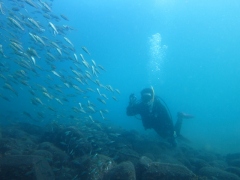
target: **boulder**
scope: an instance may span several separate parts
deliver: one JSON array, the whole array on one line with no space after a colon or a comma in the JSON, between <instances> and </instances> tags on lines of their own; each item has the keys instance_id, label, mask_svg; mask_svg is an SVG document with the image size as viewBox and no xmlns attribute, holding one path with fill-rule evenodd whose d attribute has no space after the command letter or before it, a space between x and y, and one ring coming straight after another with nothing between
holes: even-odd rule
<instances>
[{"instance_id":1,"label":"boulder","mask_svg":"<svg viewBox=\"0 0 240 180\"><path fill-rule=\"evenodd\" d=\"M169 154L161 154L158 159L158 162L168 164L176 164L183 165L180 161Z\"/></svg>"},{"instance_id":2,"label":"boulder","mask_svg":"<svg viewBox=\"0 0 240 180\"><path fill-rule=\"evenodd\" d=\"M26 136L27 137L15 139L16 138L2 138L0 141L0 149L1 153L5 154L6 155L17 155L28 154L34 150L37 146L31 139Z\"/></svg>"},{"instance_id":3,"label":"boulder","mask_svg":"<svg viewBox=\"0 0 240 180\"><path fill-rule=\"evenodd\" d=\"M219 160L219 158L217 154L212 153L204 151L201 151L196 157L196 158L205 160L207 162L216 161L214 160Z\"/></svg>"},{"instance_id":4,"label":"boulder","mask_svg":"<svg viewBox=\"0 0 240 180\"><path fill-rule=\"evenodd\" d=\"M129 161L125 161L127 162L123 162L114 167L106 174L105 175L103 179L104 180L114 180L112 179L117 180L136 180L135 168L134 167L133 163Z\"/></svg>"},{"instance_id":5,"label":"boulder","mask_svg":"<svg viewBox=\"0 0 240 180\"><path fill-rule=\"evenodd\" d=\"M40 156L44 158L50 163L52 162L53 157L52 153L48 152L50 151L42 150L38 150L34 151L32 155Z\"/></svg>"},{"instance_id":6,"label":"boulder","mask_svg":"<svg viewBox=\"0 0 240 180\"><path fill-rule=\"evenodd\" d=\"M10 155L21 155L24 153L18 149L12 149L7 151L3 154L7 156Z\"/></svg>"},{"instance_id":7,"label":"boulder","mask_svg":"<svg viewBox=\"0 0 240 180\"><path fill-rule=\"evenodd\" d=\"M213 167L219 168L220 169L224 169L228 167L228 163L227 165L226 161L220 160L216 160L208 163Z\"/></svg>"},{"instance_id":8,"label":"boulder","mask_svg":"<svg viewBox=\"0 0 240 180\"><path fill-rule=\"evenodd\" d=\"M153 161L149 158L145 156L142 156L139 161L137 165L135 166L136 168L136 175L137 179L140 179L141 178L143 173L148 169L150 165Z\"/></svg>"},{"instance_id":9,"label":"boulder","mask_svg":"<svg viewBox=\"0 0 240 180\"><path fill-rule=\"evenodd\" d=\"M24 122L20 123L20 122L16 124L16 129L20 129L24 131L29 134L33 135L37 135L38 136L43 134L44 132L44 128L40 126L28 123L22 123Z\"/></svg>"},{"instance_id":10,"label":"boulder","mask_svg":"<svg viewBox=\"0 0 240 180\"><path fill-rule=\"evenodd\" d=\"M38 150L44 150L50 152L52 155L52 159L55 166L60 167L69 160L69 156L63 151L52 144L53 143L48 142L44 142L39 145Z\"/></svg>"},{"instance_id":11,"label":"boulder","mask_svg":"<svg viewBox=\"0 0 240 180\"><path fill-rule=\"evenodd\" d=\"M87 155L77 158L72 161L72 165L76 168L78 168L79 174L79 178L82 179L102 179L105 174L109 172L112 168L116 166L115 162L109 157L104 155L99 154L95 154L93 155Z\"/></svg>"},{"instance_id":12,"label":"boulder","mask_svg":"<svg viewBox=\"0 0 240 180\"><path fill-rule=\"evenodd\" d=\"M229 167L225 169L225 171L238 175L240 178L240 168L234 167Z\"/></svg>"},{"instance_id":13,"label":"boulder","mask_svg":"<svg viewBox=\"0 0 240 180\"><path fill-rule=\"evenodd\" d=\"M149 158L145 156L142 156L139 161L139 165L143 171L145 169L146 170L150 165L153 161Z\"/></svg>"},{"instance_id":14,"label":"boulder","mask_svg":"<svg viewBox=\"0 0 240 180\"><path fill-rule=\"evenodd\" d=\"M206 177L209 179L227 180L240 180L240 178L236 175L220 169L219 168L211 167L204 167L199 170L199 175Z\"/></svg>"},{"instance_id":15,"label":"boulder","mask_svg":"<svg viewBox=\"0 0 240 180\"><path fill-rule=\"evenodd\" d=\"M1 168L0 175L0 179L15 179L34 180L32 179L39 180L43 180L41 179L47 180L51 180L55 179L54 175L51 168L48 163L45 159L39 156L26 156L21 155L17 156L7 156L0 159L0 170Z\"/></svg>"},{"instance_id":16,"label":"boulder","mask_svg":"<svg viewBox=\"0 0 240 180\"><path fill-rule=\"evenodd\" d=\"M234 166L240 168L240 159L236 159L232 160L229 162L228 163L229 165Z\"/></svg>"},{"instance_id":17,"label":"boulder","mask_svg":"<svg viewBox=\"0 0 240 180\"><path fill-rule=\"evenodd\" d=\"M3 133L3 137L6 138L22 139L27 138L29 134L26 132L22 130L15 127L7 127L9 128L5 128L2 133Z\"/></svg>"},{"instance_id":18,"label":"boulder","mask_svg":"<svg viewBox=\"0 0 240 180\"><path fill-rule=\"evenodd\" d=\"M92 143L93 142L86 140L91 138L85 138L84 133L78 128L72 126L68 127L57 127L59 126L55 127L53 131L46 131L42 137L42 141L46 141L51 143L53 144L60 149L64 151L71 157L82 156L86 154L86 153L90 153L93 150Z\"/></svg>"},{"instance_id":19,"label":"boulder","mask_svg":"<svg viewBox=\"0 0 240 180\"><path fill-rule=\"evenodd\" d=\"M240 153L230 153L232 154L227 154L226 158L227 162L229 162L236 159L240 159Z\"/></svg>"},{"instance_id":20,"label":"boulder","mask_svg":"<svg viewBox=\"0 0 240 180\"><path fill-rule=\"evenodd\" d=\"M143 172L141 179L144 180L153 180L161 179L174 180L178 179L179 180L197 180L197 178L195 174L187 168L185 166L174 164L170 164L153 162L153 163L150 164L148 168L145 172Z\"/></svg>"},{"instance_id":21,"label":"boulder","mask_svg":"<svg viewBox=\"0 0 240 180\"><path fill-rule=\"evenodd\" d=\"M207 166L211 167L210 166L205 160L196 158L191 158L190 161L191 164L194 168L194 172L198 172L199 170L200 169L204 167L209 167Z\"/></svg>"},{"instance_id":22,"label":"boulder","mask_svg":"<svg viewBox=\"0 0 240 180\"><path fill-rule=\"evenodd\" d=\"M134 164L137 164L139 160L140 157L138 153L135 151L129 148L125 148L121 149L117 152L116 157L117 157L116 162L120 163L126 161L130 161Z\"/></svg>"}]
</instances>

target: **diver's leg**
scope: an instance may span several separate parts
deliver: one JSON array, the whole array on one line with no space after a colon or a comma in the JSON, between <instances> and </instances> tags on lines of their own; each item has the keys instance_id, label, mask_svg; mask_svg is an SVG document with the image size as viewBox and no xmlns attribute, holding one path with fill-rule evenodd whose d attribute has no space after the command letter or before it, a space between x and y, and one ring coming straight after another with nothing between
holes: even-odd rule
<instances>
[{"instance_id":1,"label":"diver's leg","mask_svg":"<svg viewBox=\"0 0 240 180\"><path fill-rule=\"evenodd\" d=\"M179 136L180 136L180 133L182 125L183 118L188 119L195 117L192 115L180 112L178 112L177 116L177 120L174 128L176 132L176 135Z\"/></svg>"},{"instance_id":2,"label":"diver's leg","mask_svg":"<svg viewBox=\"0 0 240 180\"><path fill-rule=\"evenodd\" d=\"M174 135L173 129L163 128L155 128L157 127L153 128L157 134L163 138L169 143L170 143L172 147L176 147L177 145Z\"/></svg>"},{"instance_id":3,"label":"diver's leg","mask_svg":"<svg viewBox=\"0 0 240 180\"><path fill-rule=\"evenodd\" d=\"M177 136L181 135L180 134L181 129L182 125L182 123L183 119L180 113L178 113L177 120L174 128Z\"/></svg>"}]
</instances>

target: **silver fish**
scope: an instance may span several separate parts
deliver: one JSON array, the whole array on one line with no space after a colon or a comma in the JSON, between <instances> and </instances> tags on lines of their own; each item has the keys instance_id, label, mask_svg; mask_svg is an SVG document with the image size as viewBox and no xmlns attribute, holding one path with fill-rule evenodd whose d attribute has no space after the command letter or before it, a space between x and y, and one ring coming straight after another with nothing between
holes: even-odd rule
<instances>
[{"instance_id":1,"label":"silver fish","mask_svg":"<svg viewBox=\"0 0 240 180\"><path fill-rule=\"evenodd\" d=\"M55 27L53 23L49 22L50 27L53 29L54 35L58 34L57 28Z\"/></svg>"},{"instance_id":2,"label":"silver fish","mask_svg":"<svg viewBox=\"0 0 240 180\"><path fill-rule=\"evenodd\" d=\"M4 3L0 2L0 11L4 16L5 14L3 10L2 4Z\"/></svg>"},{"instance_id":3,"label":"silver fish","mask_svg":"<svg viewBox=\"0 0 240 180\"><path fill-rule=\"evenodd\" d=\"M30 0L25 0L26 3L35 8L38 9L38 6Z\"/></svg>"},{"instance_id":4,"label":"silver fish","mask_svg":"<svg viewBox=\"0 0 240 180\"><path fill-rule=\"evenodd\" d=\"M44 2L40 0L40 2L45 9L50 12L51 12L51 8Z\"/></svg>"},{"instance_id":5,"label":"silver fish","mask_svg":"<svg viewBox=\"0 0 240 180\"><path fill-rule=\"evenodd\" d=\"M0 43L0 53L3 57L7 58L6 57L4 54L2 45Z\"/></svg>"},{"instance_id":6,"label":"silver fish","mask_svg":"<svg viewBox=\"0 0 240 180\"><path fill-rule=\"evenodd\" d=\"M13 25L18 28L24 31L24 29L17 20L13 19L15 18L8 17L8 18Z\"/></svg>"},{"instance_id":7,"label":"silver fish","mask_svg":"<svg viewBox=\"0 0 240 180\"><path fill-rule=\"evenodd\" d=\"M69 21L69 20L65 15L61 14L60 16L65 20Z\"/></svg>"},{"instance_id":8,"label":"silver fish","mask_svg":"<svg viewBox=\"0 0 240 180\"><path fill-rule=\"evenodd\" d=\"M69 43L73 48L74 46L70 40L66 37L64 37L65 41Z\"/></svg>"},{"instance_id":9,"label":"silver fish","mask_svg":"<svg viewBox=\"0 0 240 180\"><path fill-rule=\"evenodd\" d=\"M44 31L44 29L40 27L41 26L37 23L39 22L37 22L33 19L32 18L28 18L29 22L30 22L37 28L38 28L39 31Z\"/></svg>"},{"instance_id":10,"label":"silver fish","mask_svg":"<svg viewBox=\"0 0 240 180\"><path fill-rule=\"evenodd\" d=\"M57 72L53 70L52 73L57 76L60 77L61 77Z\"/></svg>"},{"instance_id":11,"label":"silver fish","mask_svg":"<svg viewBox=\"0 0 240 180\"><path fill-rule=\"evenodd\" d=\"M91 55L87 48L83 46L82 48L87 54Z\"/></svg>"}]
</instances>

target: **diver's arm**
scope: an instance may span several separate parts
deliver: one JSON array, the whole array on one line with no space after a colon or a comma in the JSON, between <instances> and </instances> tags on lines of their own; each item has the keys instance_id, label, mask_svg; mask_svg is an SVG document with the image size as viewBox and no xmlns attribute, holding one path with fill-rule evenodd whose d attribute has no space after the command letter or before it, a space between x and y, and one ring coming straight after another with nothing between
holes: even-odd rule
<instances>
[{"instance_id":1,"label":"diver's arm","mask_svg":"<svg viewBox=\"0 0 240 180\"><path fill-rule=\"evenodd\" d=\"M126 114L129 116L133 116L138 114L137 106L135 105L130 105L127 107Z\"/></svg>"},{"instance_id":2,"label":"diver's arm","mask_svg":"<svg viewBox=\"0 0 240 180\"><path fill-rule=\"evenodd\" d=\"M137 114L138 114L138 107L137 102L136 104L137 98L133 95L135 94L131 94L129 97L129 104L126 110L126 114L129 116L133 116Z\"/></svg>"}]
</instances>

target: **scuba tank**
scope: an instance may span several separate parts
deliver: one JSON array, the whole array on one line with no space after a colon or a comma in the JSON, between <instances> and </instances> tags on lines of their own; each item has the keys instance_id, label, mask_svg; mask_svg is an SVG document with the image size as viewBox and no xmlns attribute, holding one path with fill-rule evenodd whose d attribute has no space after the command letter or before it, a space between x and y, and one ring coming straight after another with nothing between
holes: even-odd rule
<instances>
[{"instance_id":1,"label":"scuba tank","mask_svg":"<svg viewBox=\"0 0 240 180\"><path fill-rule=\"evenodd\" d=\"M161 103L166 109L169 116L171 120L173 120L172 117L171 113L166 103L161 97L157 96ZM155 98L155 94L153 86L151 86L152 93L153 95L151 100L153 104Z\"/></svg>"}]
</instances>

